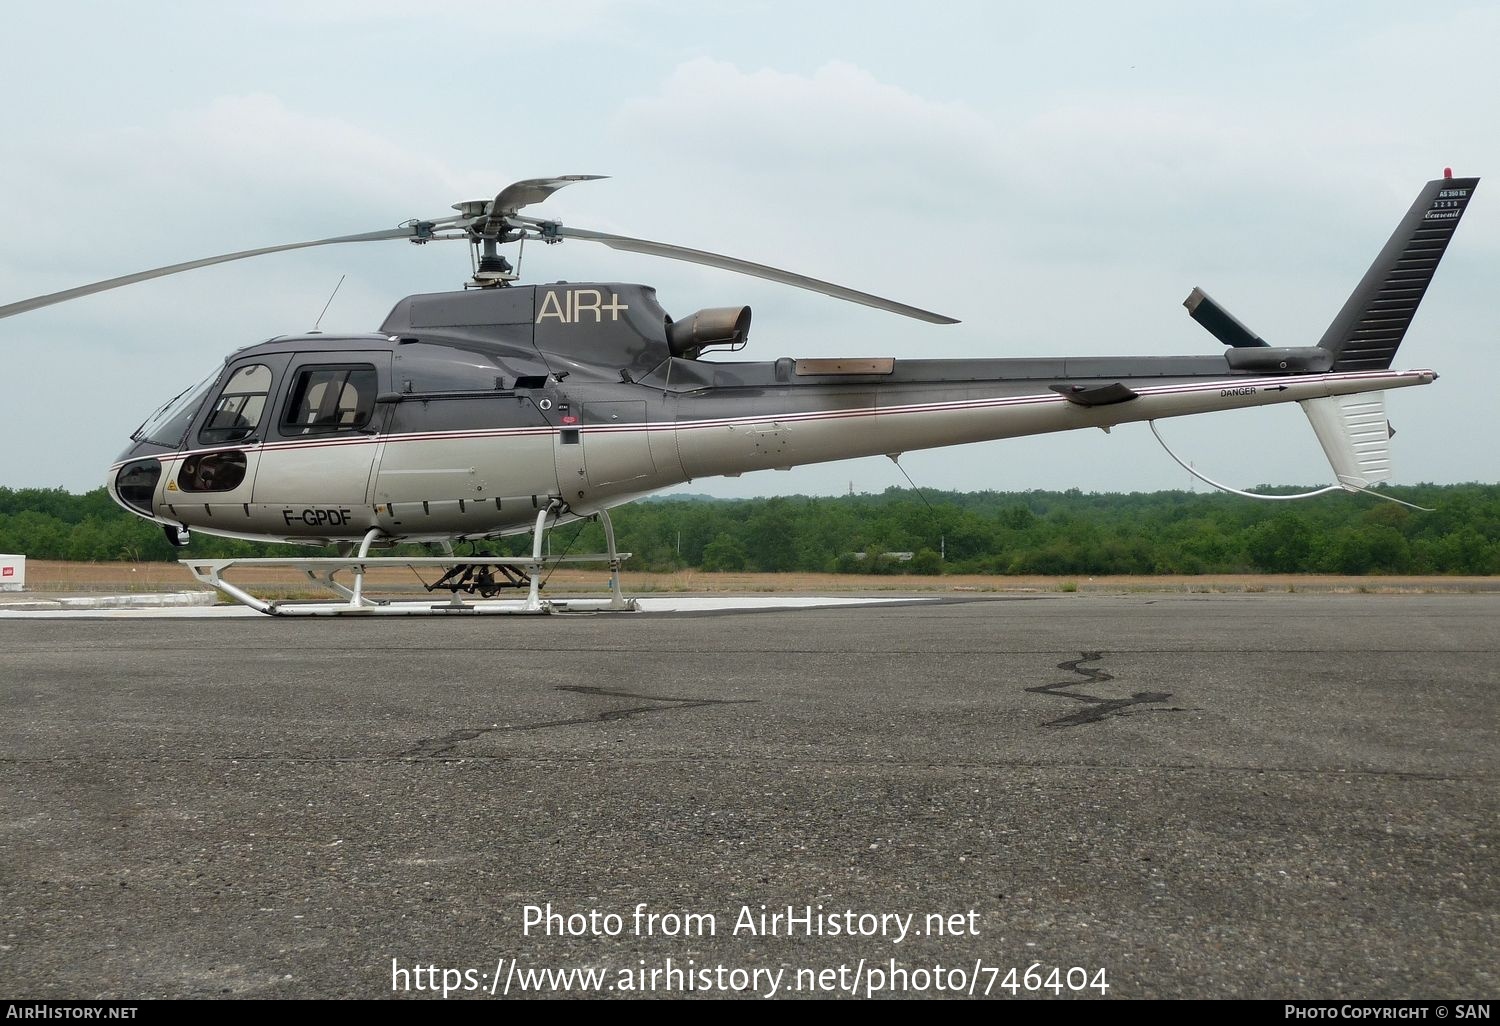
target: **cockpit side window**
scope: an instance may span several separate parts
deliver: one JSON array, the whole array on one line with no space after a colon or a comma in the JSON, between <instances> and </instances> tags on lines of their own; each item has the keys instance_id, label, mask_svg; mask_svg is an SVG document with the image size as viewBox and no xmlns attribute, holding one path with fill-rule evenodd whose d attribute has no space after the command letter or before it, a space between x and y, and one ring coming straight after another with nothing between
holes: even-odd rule
<instances>
[{"instance_id":1,"label":"cockpit side window","mask_svg":"<svg viewBox=\"0 0 1500 1026\"><path fill-rule=\"evenodd\" d=\"M271 369L263 364L248 364L235 369L212 407L212 411L199 434L200 443L210 445L241 441L249 438L255 432L265 408L273 377Z\"/></svg>"},{"instance_id":2,"label":"cockpit side window","mask_svg":"<svg viewBox=\"0 0 1500 1026\"><path fill-rule=\"evenodd\" d=\"M281 434L320 434L359 431L368 424L373 414L377 388L376 369L369 365L303 367L297 372L280 424Z\"/></svg>"}]
</instances>

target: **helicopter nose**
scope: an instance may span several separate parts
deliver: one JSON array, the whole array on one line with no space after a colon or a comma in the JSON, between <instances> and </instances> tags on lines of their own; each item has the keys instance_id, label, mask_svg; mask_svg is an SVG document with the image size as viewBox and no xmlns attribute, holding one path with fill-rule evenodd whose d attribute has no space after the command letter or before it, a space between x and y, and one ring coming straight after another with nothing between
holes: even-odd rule
<instances>
[{"instance_id":1,"label":"helicopter nose","mask_svg":"<svg viewBox=\"0 0 1500 1026\"><path fill-rule=\"evenodd\" d=\"M153 498L161 476L162 464L156 458L146 458L124 464L107 483L109 491L114 500L129 511L154 520L153 507Z\"/></svg>"}]
</instances>

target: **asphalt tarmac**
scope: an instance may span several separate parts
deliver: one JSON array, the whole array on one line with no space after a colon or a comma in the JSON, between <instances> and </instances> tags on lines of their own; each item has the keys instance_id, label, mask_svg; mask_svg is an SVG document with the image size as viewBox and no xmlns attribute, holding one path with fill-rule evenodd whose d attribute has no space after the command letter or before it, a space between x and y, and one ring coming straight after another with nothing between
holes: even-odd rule
<instances>
[{"instance_id":1,"label":"asphalt tarmac","mask_svg":"<svg viewBox=\"0 0 1500 1026\"><path fill-rule=\"evenodd\" d=\"M926 995L1319 998L1494 998L1500 990L1500 717L1497 706L1500 595L1245 595L1041 596L788 611L411 620L73 619L0 621L0 998L345 997L581 995Z\"/></svg>"}]
</instances>

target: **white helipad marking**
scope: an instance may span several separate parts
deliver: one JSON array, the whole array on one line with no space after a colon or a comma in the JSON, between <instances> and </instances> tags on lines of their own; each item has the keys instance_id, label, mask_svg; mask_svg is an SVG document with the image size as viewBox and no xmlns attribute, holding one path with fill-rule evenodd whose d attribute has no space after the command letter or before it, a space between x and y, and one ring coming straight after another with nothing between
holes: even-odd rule
<instances>
[{"instance_id":1,"label":"white helipad marking","mask_svg":"<svg viewBox=\"0 0 1500 1026\"><path fill-rule=\"evenodd\" d=\"M644 612L685 612L764 609L820 608L888 603L915 603L938 601L935 597L890 596L886 597L800 596L770 596L698 597L683 596L674 598L656 597L643 597L636 600Z\"/></svg>"},{"instance_id":2,"label":"white helipad marking","mask_svg":"<svg viewBox=\"0 0 1500 1026\"><path fill-rule=\"evenodd\" d=\"M716 597L692 596L651 596L636 599L642 612L706 612L851 607L875 604L935 602L937 597L890 596L886 597L824 596L738 596ZM30 610L7 611L0 605L0 620L21 619L71 619L90 618L125 619L187 619L260 617L265 615L243 606L187 606L156 608L105 608Z\"/></svg>"}]
</instances>

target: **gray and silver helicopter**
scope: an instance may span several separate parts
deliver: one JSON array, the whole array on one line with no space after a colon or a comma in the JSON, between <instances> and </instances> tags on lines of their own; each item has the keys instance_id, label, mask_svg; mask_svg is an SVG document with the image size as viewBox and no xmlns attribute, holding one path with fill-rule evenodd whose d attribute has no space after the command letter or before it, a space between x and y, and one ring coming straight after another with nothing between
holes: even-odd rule
<instances>
[{"instance_id":1,"label":"gray and silver helicopter","mask_svg":"<svg viewBox=\"0 0 1500 1026\"><path fill-rule=\"evenodd\" d=\"M528 610L546 609L536 593L544 533L557 524L600 515L609 541L614 607L623 607L608 508L697 478L1289 402L1304 408L1344 490L1362 490L1390 476L1383 392L1436 380L1431 370L1392 370L1398 348L1479 180L1446 175L1425 185L1368 271L1315 346L1272 347L1196 288L1184 305L1227 348L1215 356L945 360L784 358L753 362L711 358L745 348L752 316L749 307L713 308L674 320L649 286L616 282L520 285L498 247L528 239L551 243L574 239L737 271L933 323L956 323L952 318L772 267L703 251L576 228L519 213L568 185L597 175L517 181L491 199L455 204L456 215L378 231L228 254L162 267L0 307L1 317L212 264L306 247L383 240L466 240L474 247L476 272L463 291L405 297L371 335L284 335L235 352L209 377L151 414L107 473L108 492L126 510L162 525L173 543L185 544L190 530L251 540L345 545L343 558L290 561L349 601L324 611L395 612L361 594L372 548L403 542L439 543L451 554L420 561L446 567L454 601L441 609L484 610L458 600L459 589L490 595L505 582L529 585ZM535 534L533 559L456 558L451 543L528 532ZM266 613L298 611L251 597L220 576L234 561L185 561L200 578ZM354 570L353 589L333 582L338 570Z\"/></svg>"}]
</instances>

